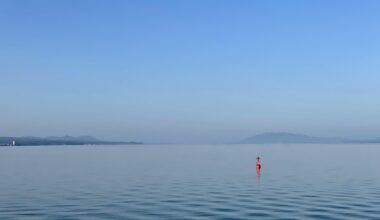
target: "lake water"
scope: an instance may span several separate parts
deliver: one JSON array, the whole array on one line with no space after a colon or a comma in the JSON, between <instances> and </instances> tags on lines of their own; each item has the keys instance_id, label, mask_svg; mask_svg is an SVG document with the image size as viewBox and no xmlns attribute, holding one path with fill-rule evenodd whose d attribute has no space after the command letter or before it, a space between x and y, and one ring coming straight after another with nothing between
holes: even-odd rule
<instances>
[{"instance_id":1,"label":"lake water","mask_svg":"<svg viewBox=\"0 0 380 220\"><path fill-rule=\"evenodd\" d=\"M158 145L112 146L0 147L0 219L380 219L380 145L312 145ZM255 159L258 154L262 158L262 169L259 176L255 169Z\"/></svg>"}]
</instances>

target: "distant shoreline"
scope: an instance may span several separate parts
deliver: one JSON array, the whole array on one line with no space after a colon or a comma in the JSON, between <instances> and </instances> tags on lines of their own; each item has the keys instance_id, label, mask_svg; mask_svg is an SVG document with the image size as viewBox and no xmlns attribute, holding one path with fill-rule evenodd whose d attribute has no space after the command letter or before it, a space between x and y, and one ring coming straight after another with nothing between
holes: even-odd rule
<instances>
[{"instance_id":1,"label":"distant shoreline","mask_svg":"<svg viewBox=\"0 0 380 220\"><path fill-rule=\"evenodd\" d=\"M356 144L373 143L380 143L380 139L359 140L343 138L339 137L318 137L302 134L283 132L267 132L263 133L249 137L240 141L239 144L353 144L358 143Z\"/></svg>"},{"instance_id":2,"label":"distant shoreline","mask_svg":"<svg viewBox=\"0 0 380 220\"><path fill-rule=\"evenodd\" d=\"M142 142L132 141L107 141L99 140L90 136L81 136L77 137L67 136L61 137L49 137L45 138L37 137L0 137L0 146L5 146L3 147L10 146L8 147L17 146L58 146L63 145L61 146L68 145L74 146L89 145L139 145L143 144Z\"/></svg>"}]
</instances>

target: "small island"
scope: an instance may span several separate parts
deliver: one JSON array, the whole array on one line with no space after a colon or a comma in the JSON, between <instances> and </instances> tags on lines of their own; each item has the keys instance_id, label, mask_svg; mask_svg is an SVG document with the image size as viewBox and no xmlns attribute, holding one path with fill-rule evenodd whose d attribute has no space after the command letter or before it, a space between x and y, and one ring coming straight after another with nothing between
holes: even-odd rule
<instances>
[{"instance_id":1,"label":"small island","mask_svg":"<svg viewBox=\"0 0 380 220\"><path fill-rule=\"evenodd\" d=\"M311 136L303 134L299 134L286 132L266 132L260 134L249 137L244 139L239 142L241 144L339 144L362 143L380 143L380 138L376 139L366 139L360 140L350 139L338 137L319 137Z\"/></svg>"}]
</instances>

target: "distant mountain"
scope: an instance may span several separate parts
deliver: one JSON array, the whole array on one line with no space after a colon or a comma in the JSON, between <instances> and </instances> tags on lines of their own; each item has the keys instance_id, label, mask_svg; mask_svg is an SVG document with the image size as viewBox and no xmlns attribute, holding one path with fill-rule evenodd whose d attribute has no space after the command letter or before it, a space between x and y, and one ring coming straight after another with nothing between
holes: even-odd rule
<instances>
[{"instance_id":1,"label":"distant mountain","mask_svg":"<svg viewBox=\"0 0 380 220\"><path fill-rule=\"evenodd\" d=\"M6 146L11 145L14 140L17 146L26 146L49 145L99 145L101 144L108 145L135 144L142 144L141 142L137 142L129 141L131 142L115 141L106 141L100 140L90 136L78 136L80 137L66 136L58 137L52 136L44 138L27 136L28 137L0 137L0 146Z\"/></svg>"},{"instance_id":2,"label":"distant mountain","mask_svg":"<svg viewBox=\"0 0 380 220\"><path fill-rule=\"evenodd\" d=\"M302 134L298 134L283 132L266 132L268 133L264 133L247 138L241 141L240 143L247 144L270 144L279 143L283 144L302 143L346 143L351 141L341 138L317 137L310 136Z\"/></svg>"}]
</instances>

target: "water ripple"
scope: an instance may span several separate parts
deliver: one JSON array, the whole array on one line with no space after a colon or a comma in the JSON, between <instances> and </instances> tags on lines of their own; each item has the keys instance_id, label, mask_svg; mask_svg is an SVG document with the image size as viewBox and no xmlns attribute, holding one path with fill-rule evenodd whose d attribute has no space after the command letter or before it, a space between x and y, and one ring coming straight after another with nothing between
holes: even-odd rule
<instances>
[{"instance_id":1,"label":"water ripple","mask_svg":"<svg viewBox=\"0 0 380 220\"><path fill-rule=\"evenodd\" d=\"M96 169L85 166L68 170L64 167L58 166L45 176L40 173L45 167L30 172L35 175L30 175L20 169L6 176L2 175L0 183L0 219L10 220L29 219L136 219L253 219L380 219L380 180L364 173L362 178L347 174L347 178L331 178L330 176L338 175L340 170L332 167L316 175L309 174L309 169L316 170L309 167L299 170L289 171L274 167L258 176L255 171L239 167L242 171L237 173L236 169L219 169L216 165L208 170L206 166L196 169L190 169L195 163L181 168L190 170L188 174L183 174L182 170L171 164L162 168L158 166L150 167L144 163L144 172L136 172L134 166L127 166L129 162L123 158L117 162L122 169L116 166L106 169L95 164ZM122 156L133 161L133 165L142 163L145 159L136 160L131 156L132 152L127 150ZM237 161L246 154L239 154ZM99 154L97 158L105 158ZM227 157L231 154L225 154L223 158ZM23 169L30 168L24 165ZM3 156L2 161L7 160Z\"/></svg>"}]
</instances>

